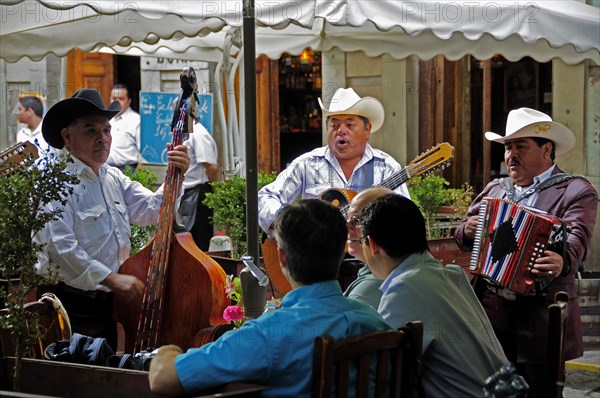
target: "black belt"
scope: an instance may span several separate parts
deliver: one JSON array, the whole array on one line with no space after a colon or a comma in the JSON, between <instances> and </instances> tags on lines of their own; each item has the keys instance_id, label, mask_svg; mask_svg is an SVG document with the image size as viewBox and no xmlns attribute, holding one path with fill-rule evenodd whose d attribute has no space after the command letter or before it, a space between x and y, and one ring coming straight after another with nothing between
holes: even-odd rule
<instances>
[{"instance_id":1,"label":"black belt","mask_svg":"<svg viewBox=\"0 0 600 398\"><path fill-rule=\"evenodd\" d=\"M84 290L73 287L68 285L63 282L59 282L54 290L59 292L63 292L67 294L70 294L82 296L96 300L107 301L112 297L113 293L101 290Z\"/></svg>"}]
</instances>

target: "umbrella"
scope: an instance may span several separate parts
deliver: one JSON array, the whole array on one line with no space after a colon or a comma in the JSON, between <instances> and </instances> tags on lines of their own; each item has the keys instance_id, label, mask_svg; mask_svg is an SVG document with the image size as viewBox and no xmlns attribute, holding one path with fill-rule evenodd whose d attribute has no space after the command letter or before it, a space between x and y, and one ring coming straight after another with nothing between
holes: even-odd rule
<instances>
[{"instance_id":1,"label":"umbrella","mask_svg":"<svg viewBox=\"0 0 600 398\"><path fill-rule=\"evenodd\" d=\"M600 10L577 0L559 1L474 1L424 0L420 1L378 0L256 0L255 4L256 32L256 55L264 54L276 59L283 51L298 55L306 46L322 52L336 48L346 51L363 51L371 57L387 53L398 60L414 54L425 60L441 53L452 61L469 53L479 59L487 59L497 53L512 61L529 56L543 63L556 57L572 65L587 60L600 64ZM2 0L0 8L2 23L0 38L0 57L12 63L25 55L35 60L50 52L62 56L75 47L88 52L107 46L117 51L128 51L132 48L151 53L162 47L181 54L185 51L200 57L207 47L203 37L208 38L229 26L241 27L243 22L243 8L240 0L139 1L133 2L102 0L92 2L12 0ZM214 46L220 47L223 41L215 37Z\"/></svg>"}]
</instances>

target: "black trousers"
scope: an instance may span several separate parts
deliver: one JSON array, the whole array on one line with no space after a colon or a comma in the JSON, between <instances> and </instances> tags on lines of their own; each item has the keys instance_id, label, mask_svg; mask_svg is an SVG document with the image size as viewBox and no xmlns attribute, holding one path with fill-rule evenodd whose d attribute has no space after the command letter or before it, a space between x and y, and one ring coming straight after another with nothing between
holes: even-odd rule
<instances>
[{"instance_id":1,"label":"black trousers","mask_svg":"<svg viewBox=\"0 0 600 398\"><path fill-rule=\"evenodd\" d=\"M92 337L101 337L105 338L115 353L117 349L117 333L116 322L112 320L113 304L113 293L98 290L90 291L86 291L71 287L61 282L55 286L44 286L37 290L39 296L46 292L50 292L55 294L59 298L68 314L71 326L73 332Z\"/></svg>"},{"instance_id":2,"label":"black trousers","mask_svg":"<svg viewBox=\"0 0 600 398\"><path fill-rule=\"evenodd\" d=\"M547 345L547 325L541 326L532 312L525 310L533 307L532 301L537 299L533 297L528 297L515 301L507 300L486 289L482 278L475 278L475 290L490 320L491 324L508 360L515 364L518 374L524 377L529 386L527 398L547 398L547 387L549 383L545 376L546 366L545 360L523 359L526 351L530 357L533 352L545 353ZM533 339L527 336L536 336Z\"/></svg>"},{"instance_id":3,"label":"black trousers","mask_svg":"<svg viewBox=\"0 0 600 398\"><path fill-rule=\"evenodd\" d=\"M210 220L214 211L202 203L206 196L206 193L212 192L212 188L209 183L204 183L190 189L198 189L199 191L198 198L196 204L196 217L193 226L189 232L190 232L198 248L204 251L208 251L210 240L213 235L213 225Z\"/></svg>"}]
</instances>

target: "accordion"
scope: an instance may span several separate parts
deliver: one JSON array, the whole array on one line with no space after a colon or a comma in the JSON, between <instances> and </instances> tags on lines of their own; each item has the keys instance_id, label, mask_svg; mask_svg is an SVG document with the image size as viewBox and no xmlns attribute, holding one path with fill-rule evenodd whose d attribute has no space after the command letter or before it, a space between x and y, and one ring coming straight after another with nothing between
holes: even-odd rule
<instances>
[{"instance_id":1,"label":"accordion","mask_svg":"<svg viewBox=\"0 0 600 398\"><path fill-rule=\"evenodd\" d=\"M469 268L471 273L481 276L500 288L506 288L518 294L525 295L541 291L549 284L549 280L536 279L531 272L535 260L543 255L544 251L549 249L559 252L568 232L566 224L560 219L534 209L522 206L509 200L485 197L481 202L475 240Z\"/></svg>"}]
</instances>

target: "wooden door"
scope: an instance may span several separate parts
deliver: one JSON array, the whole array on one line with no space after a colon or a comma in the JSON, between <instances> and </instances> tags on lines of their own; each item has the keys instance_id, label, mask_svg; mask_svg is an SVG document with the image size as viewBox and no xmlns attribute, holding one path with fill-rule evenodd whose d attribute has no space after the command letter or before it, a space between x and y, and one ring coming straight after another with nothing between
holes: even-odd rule
<instances>
[{"instance_id":1,"label":"wooden door","mask_svg":"<svg viewBox=\"0 0 600 398\"><path fill-rule=\"evenodd\" d=\"M258 159L258 168L268 173L274 171L279 171L280 155L279 107L279 73L277 60L271 60L264 56L260 56L256 62L256 88Z\"/></svg>"},{"instance_id":2,"label":"wooden door","mask_svg":"<svg viewBox=\"0 0 600 398\"><path fill-rule=\"evenodd\" d=\"M88 53L78 50L73 50L68 53L67 58L66 85L66 93L65 99L71 96L78 90L82 88L94 88L98 90L106 106L110 103L110 94L114 80L114 58L112 54Z\"/></svg>"},{"instance_id":3,"label":"wooden door","mask_svg":"<svg viewBox=\"0 0 600 398\"><path fill-rule=\"evenodd\" d=\"M420 62L419 119L419 151L423 152L444 141L448 142L455 147L455 157L452 162L452 166L443 172L443 176L455 186L459 185L463 177L460 173L468 162L467 154L461 142L464 129L463 111L468 108L465 95L461 90L463 86L460 61L448 61L441 55L429 60Z\"/></svg>"},{"instance_id":4,"label":"wooden door","mask_svg":"<svg viewBox=\"0 0 600 398\"><path fill-rule=\"evenodd\" d=\"M424 151L443 141L450 142L455 148L455 157L450 167L444 171L443 176L450 181L452 186L457 187L466 181L475 186L476 190L481 190L483 182L490 180L490 142L483 139L483 131L490 131L492 102L491 89L492 82L490 61L481 61L480 66L483 76L481 86L473 86L470 75L471 57L465 57L457 61L448 61L442 55L429 60L420 62L419 85L419 150ZM481 103L475 108L472 100L473 90L480 90L477 98L481 98ZM473 159L471 146L477 146L475 150L480 157ZM481 122L481 126L477 125L473 126L473 118ZM472 166L475 161L479 166Z\"/></svg>"}]
</instances>

